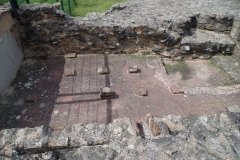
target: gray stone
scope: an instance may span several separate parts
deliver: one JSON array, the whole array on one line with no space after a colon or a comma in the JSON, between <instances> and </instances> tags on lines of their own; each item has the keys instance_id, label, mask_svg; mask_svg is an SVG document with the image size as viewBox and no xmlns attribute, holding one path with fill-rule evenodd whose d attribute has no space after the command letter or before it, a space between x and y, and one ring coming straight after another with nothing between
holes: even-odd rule
<instances>
[{"instance_id":1,"label":"gray stone","mask_svg":"<svg viewBox=\"0 0 240 160\"><path fill-rule=\"evenodd\" d=\"M51 134L51 136L49 138L48 146L52 148L67 147L69 146L69 139L67 134L62 131L53 131Z\"/></svg>"},{"instance_id":2,"label":"gray stone","mask_svg":"<svg viewBox=\"0 0 240 160\"><path fill-rule=\"evenodd\" d=\"M136 66L131 66L133 67L128 67L128 73L137 73L138 71L138 67Z\"/></svg>"},{"instance_id":3,"label":"gray stone","mask_svg":"<svg viewBox=\"0 0 240 160\"><path fill-rule=\"evenodd\" d=\"M104 98L102 99L107 98L112 98L112 93L111 89L112 88L106 87L100 89L100 95L99 93L100 98Z\"/></svg>"},{"instance_id":4,"label":"gray stone","mask_svg":"<svg viewBox=\"0 0 240 160\"><path fill-rule=\"evenodd\" d=\"M27 138L27 141L24 141L24 149L33 149L45 147L47 145L49 133L49 128L44 126L39 126L41 127L29 128L28 127L25 137L26 140Z\"/></svg>"},{"instance_id":5,"label":"gray stone","mask_svg":"<svg viewBox=\"0 0 240 160\"><path fill-rule=\"evenodd\" d=\"M228 109L230 112L240 112L240 106L236 105L232 105L234 106L229 106Z\"/></svg>"},{"instance_id":6,"label":"gray stone","mask_svg":"<svg viewBox=\"0 0 240 160\"><path fill-rule=\"evenodd\" d=\"M98 74L108 74L109 72L108 68L106 67L98 67L98 71L97 69Z\"/></svg>"}]
</instances>

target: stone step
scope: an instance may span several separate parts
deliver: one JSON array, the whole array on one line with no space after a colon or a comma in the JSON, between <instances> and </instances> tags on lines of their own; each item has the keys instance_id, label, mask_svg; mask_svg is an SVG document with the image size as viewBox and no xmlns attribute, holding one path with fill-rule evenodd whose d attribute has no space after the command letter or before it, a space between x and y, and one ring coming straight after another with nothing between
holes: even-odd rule
<instances>
[{"instance_id":1,"label":"stone step","mask_svg":"<svg viewBox=\"0 0 240 160\"><path fill-rule=\"evenodd\" d=\"M240 83L240 55L230 56L225 56L217 55L212 58L213 62L222 69L232 78L234 82L239 83Z\"/></svg>"},{"instance_id":2,"label":"stone step","mask_svg":"<svg viewBox=\"0 0 240 160\"><path fill-rule=\"evenodd\" d=\"M222 33L218 33L211 31L210 31L198 29L194 30L191 30L192 35L182 38L181 42L180 51L184 54L193 54L193 58L199 58L199 56L204 55L210 58L212 56L219 53L222 54L232 54L234 50L235 44L235 42L229 37L231 36Z\"/></svg>"}]
</instances>

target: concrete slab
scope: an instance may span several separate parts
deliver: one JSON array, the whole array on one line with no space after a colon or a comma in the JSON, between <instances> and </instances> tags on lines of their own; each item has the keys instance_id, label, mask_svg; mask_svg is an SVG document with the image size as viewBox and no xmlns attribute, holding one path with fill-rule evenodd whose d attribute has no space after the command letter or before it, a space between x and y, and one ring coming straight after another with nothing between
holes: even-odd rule
<instances>
[{"instance_id":1,"label":"concrete slab","mask_svg":"<svg viewBox=\"0 0 240 160\"><path fill-rule=\"evenodd\" d=\"M9 34L0 35L0 50L1 48L0 57L0 97L3 96L3 95L5 91L9 86L12 80L16 74L22 62L23 58L22 50L19 48L15 40L13 35L11 33L7 33Z\"/></svg>"}]
</instances>

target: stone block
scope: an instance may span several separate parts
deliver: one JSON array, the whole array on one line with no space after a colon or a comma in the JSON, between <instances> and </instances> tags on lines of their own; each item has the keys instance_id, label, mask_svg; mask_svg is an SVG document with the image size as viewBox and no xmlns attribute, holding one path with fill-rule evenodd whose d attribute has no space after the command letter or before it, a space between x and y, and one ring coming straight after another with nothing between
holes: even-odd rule
<instances>
[{"instance_id":1,"label":"stone block","mask_svg":"<svg viewBox=\"0 0 240 160\"><path fill-rule=\"evenodd\" d=\"M236 105L232 105L234 106L229 106L228 109L230 112L240 112L240 106Z\"/></svg>"},{"instance_id":2,"label":"stone block","mask_svg":"<svg viewBox=\"0 0 240 160\"><path fill-rule=\"evenodd\" d=\"M64 56L67 58L76 58L77 56L77 54L75 53L69 53Z\"/></svg>"},{"instance_id":3,"label":"stone block","mask_svg":"<svg viewBox=\"0 0 240 160\"><path fill-rule=\"evenodd\" d=\"M32 149L41 148L47 146L49 134L49 128L44 126L39 126L41 127L29 128L27 129L27 133L26 133L24 145L24 149Z\"/></svg>"},{"instance_id":4,"label":"stone block","mask_svg":"<svg viewBox=\"0 0 240 160\"><path fill-rule=\"evenodd\" d=\"M171 86L170 89L173 94L183 94L184 92L181 86Z\"/></svg>"},{"instance_id":5,"label":"stone block","mask_svg":"<svg viewBox=\"0 0 240 160\"><path fill-rule=\"evenodd\" d=\"M138 88L140 89L135 90L135 95L138 96L143 96L141 97L146 96L148 95L148 92L143 88Z\"/></svg>"},{"instance_id":6,"label":"stone block","mask_svg":"<svg viewBox=\"0 0 240 160\"><path fill-rule=\"evenodd\" d=\"M65 69L64 71L64 75L67 76L75 76L76 75L76 71L75 71L74 67L73 67L69 69Z\"/></svg>"},{"instance_id":7,"label":"stone block","mask_svg":"<svg viewBox=\"0 0 240 160\"><path fill-rule=\"evenodd\" d=\"M55 148L68 147L69 143L69 139L67 134L65 133L63 132L65 131L53 131L51 134L50 138L49 136L49 141L48 146L52 148Z\"/></svg>"},{"instance_id":8,"label":"stone block","mask_svg":"<svg viewBox=\"0 0 240 160\"><path fill-rule=\"evenodd\" d=\"M98 74L101 74L99 75L104 74L108 74L109 72L108 68L106 67L98 67L98 71L97 69Z\"/></svg>"},{"instance_id":9,"label":"stone block","mask_svg":"<svg viewBox=\"0 0 240 160\"><path fill-rule=\"evenodd\" d=\"M111 88L107 87L103 87L105 88L101 88L100 91L100 98L104 99L107 98L112 98L112 95Z\"/></svg>"},{"instance_id":10,"label":"stone block","mask_svg":"<svg viewBox=\"0 0 240 160\"><path fill-rule=\"evenodd\" d=\"M128 73L138 73L138 69L139 70L137 66L130 66L132 67L128 67Z\"/></svg>"},{"instance_id":11,"label":"stone block","mask_svg":"<svg viewBox=\"0 0 240 160\"><path fill-rule=\"evenodd\" d=\"M24 144L26 140L26 136L28 129L26 128L21 128L23 129L18 129L15 134L16 136L15 143L18 147L19 148L23 148L24 146Z\"/></svg>"}]
</instances>

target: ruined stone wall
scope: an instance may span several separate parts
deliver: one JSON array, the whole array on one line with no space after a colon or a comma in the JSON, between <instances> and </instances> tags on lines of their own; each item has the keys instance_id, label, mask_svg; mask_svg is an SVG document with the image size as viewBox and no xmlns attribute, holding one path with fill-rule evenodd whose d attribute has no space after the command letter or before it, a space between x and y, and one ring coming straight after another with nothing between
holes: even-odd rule
<instances>
[{"instance_id":1,"label":"ruined stone wall","mask_svg":"<svg viewBox=\"0 0 240 160\"><path fill-rule=\"evenodd\" d=\"M134 53L143 49L150 49L156 53L173 59L194 58L209 58L217 53L226 54L232 54L235 46L240 37L239 32L239 19L230 14L222 13L213 14L200 12L195 13L181 12L182 15L177 14L173 19L171 16L158 13L161 8L159 8L153 16L149 15L152 12L150 11L143 16L138 15L137 9L144 6L137 6L137 3L141 4L142 2L129 1L126 3L114 5L107 13L92 13L83 18L77 18L67 17L63 11L58 10L59 6L58 4L51 5L47 4L39 5L32 5L22 6L19 11L20 36L24 51L25 57L47 54L65 54L69 52L75 52L80 54L85 53L111 53L115 54L130 53ZM144 16L147 18L143 19Z\"/></svg>"},{"instance_id":2,"label":"ruined stone wall","mask_svg":"<svg viewBox=\"0 0 240 160\"><path fill-rule=\"evenodd\" d=\"M142 123L137 123L128 118L116 119L111 123L107 125L103 124L76 124L62 128L50 128L47 126L41 126L33 128L17 128L7 129L0 131L0 159L17 159L21 160L30 159L53 159L76 160L87 160L91 159L104 160L117 159L115 160L126 159L149 159L153 160L190 159L225 159L238 160L240 157L240 151L239 124L240 118L239 113L229 112L218 115L195 117L194 116L184 117L171 115L164 117L154 117L148 114Z\"/></svg>"}]
</instances>

